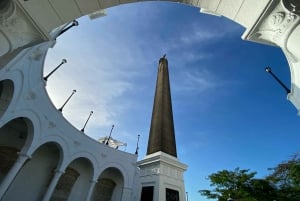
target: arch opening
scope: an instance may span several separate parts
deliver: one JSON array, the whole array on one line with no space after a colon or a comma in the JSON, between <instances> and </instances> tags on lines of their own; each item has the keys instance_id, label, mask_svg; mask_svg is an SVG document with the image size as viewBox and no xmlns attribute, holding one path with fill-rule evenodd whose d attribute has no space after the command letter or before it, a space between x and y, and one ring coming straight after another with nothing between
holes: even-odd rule
<instances>
[{"instance_id":1,"label":"arch opening","mask_svg":"<svg viewBox=\"0 0 300 201\"><path fill-rule=\"evenodd\" d=\"M58 182L52 195L50 200L53 201L59 200L60 201L77 201L84 200L88 191L90 181L92 180L93 174L93 167L91 163L88 159L82 157L76 159L69 164L65 171L65 172L60 178Z\"/></svg>"},{"instance_id":2,"label":"arch opening","mask_svg":"<svg viewBox=\"0 0 300 201\"><path fill-rule=\"evenodd\" d=\"M15 178L4 195L2 201L16 200L31 201L35 201L42 200L43 196L50 184L52 178L59 163L61 149L56 143L50 142L39 147L33 154L32 159L25 162L21 170L20 170Z\"/></svg>"},{"instance_id":3,"label":"arch opening","mask_svg":"<svg viewBox=\"0 0 300 201\"><path fill-rule=\"evenodd\" d=\"M31 141L33 134L32 125L32 123L27 119L21 117L13 120L12 120L2 127L0 129L0 162L1 160L0 167L0 182L3 180L10 170L16 161L18 157L18 153L25 147L26 143L29 144Z\"/></svg>"},{"instance_id":4,"label":"arch opening","mask_svg":"<svg viewBox=\"0 0 300 201\"><path fill-rule=\"evenodd\" d=\"M121 200L124 186L124 178L120 170L116 168L111 167L106 169L101 173L101 174L98 179L98 181L94 189L91 201L108 201L106 200L116 201Z\"/></svg>"},{"instance_id":5,"label":"arch opening","mask_svg":"<svg viewBox=\"0 0 300 201\"><path fill-rule=\"evenodd\" d=\"M9 11L11 12L13 12L9 10L12 10L12 3L13 5L12 0L2 0L0 3L0 12L1 12L5 13Z\"/></svg>"},{"instance_id":6,"label":"arch opening","mask_svg":"<svg viewBox=\"0 0 300 201\"><path fill-rule=\"evenodd\" d=\"M14 85L12 81L10 80L4 80L0 82L0 117L4 114L10 103L13 97L14 89Z\"/></svg>"}]
</instances>

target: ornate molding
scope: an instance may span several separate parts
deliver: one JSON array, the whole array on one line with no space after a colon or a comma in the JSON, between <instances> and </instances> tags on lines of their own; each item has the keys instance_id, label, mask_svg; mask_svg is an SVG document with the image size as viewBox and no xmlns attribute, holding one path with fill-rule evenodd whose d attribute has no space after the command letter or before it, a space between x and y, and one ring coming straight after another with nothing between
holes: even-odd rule
<instances>
[{"instance_id":1,"label":"ornate molding","mask_svg":"<svg viewBox=\"0 0 300 201\"><path fill-rule=\"evenodd\" d=\"M280 46L284 46L285 43L290 31L296 26L299 16L283 7L283 5L279 2L271 1L271 2L266 9L264 13L258 20L256 24L250 29L245 32L243 36L244 39L265 44L270 45Z\"/></svg>"},{"instance_id":2,"label":"ornate molding","mask_svg":"<svg viewBox=\"0 0 300 201\"><path fill-rule=\"evenodd\" d=\"M35 100L37 96L35 92L31 91L29 91L25 99L28 100Z\"/></svg>"},{"instance_id":3,"label":"ornate molding","mask_svg":"<svg viewBox=\"0 0 300 201\"><path fill-rule=\"evenodd\" d=\"M1 44L5 44L0 46L0 57L12 51L17 48L36 43L42 41L42 36L33 25L29 18L28 19L22 10L18 7L14 1L10 0L3 0L6 2L0 4L0 19L0 38Z\"/></svg>"},{"instance_id":4,"label":"ornate molding","mask_svg":"<svg viewBox=\"0 0 300 201\"><path fill-rule=\"evenodd\" d=\"M51 129L56 127L56 124L54 122L50 121L48 123L48 128Z\"/></svg>"},{"instance_id":5,"label":"ornate molding","mask_svg":"<svg viewBox=\"0 0 300 201\"><path fill-rule=\"evenodd\" d=\"M281 25L283 22L286 15L284 12L276 12L278 13L274 13L268 20L270 26L274 29Z\"/></svg>"},{"instance_id":6,"label":"ornate molding","mask_svg":"<svg viewBox=\"0 0 300 201\"><path fill-rule=\"evenodd\" d=\"M37 61L41 59L44 53L44 51L39 48L38 48L32 52L29 56L29 59Z\"/></svg>"},{"instance_id":7,"label":"ornate molding","mask_svg":"<svg viewBox=\"0 0 300 201\"><path fill-rule=\"evenodd\" d=\"M6 22L10 17L15 15L16 11L16 5L14 1L8 0L3 0L0 4L0 11L1 15L0 16L0 25L4 25Z\"/></svg>"},{"instance_id":8,"label":"ornate molding","mask_svg":"<svg viewBox=\"0 0 300 201\"><path fill-rule=\"evenodd\" d=\"M276 12L271 15L268 20L269 23L273 29L274 34L273 35L272 40L276 42L279 42L280 40L290 27L292 27L292 25L296 18L297 18L296 15L292 14L293 13Z\"/></svg>"}]
</instances>

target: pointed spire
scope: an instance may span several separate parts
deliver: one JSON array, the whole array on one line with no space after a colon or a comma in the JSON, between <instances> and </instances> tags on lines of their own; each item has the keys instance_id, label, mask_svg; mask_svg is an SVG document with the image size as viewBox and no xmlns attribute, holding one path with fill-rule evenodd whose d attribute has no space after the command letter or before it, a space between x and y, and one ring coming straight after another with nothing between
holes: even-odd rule
<instances>
[{"instance_id":1,"label":"pointed spire","mask_svg":"<svg viewBox=\"0 0 300 201\"><path fill-rule=\"evenodd\" d=\"M152 115L150 130L148 143L147 154L148 155L156 152L161 151L170 155L177 157L175 135L173 117L172 107L170 85L169 81L168 62L165 54L159 61L158 71L154 101Z\"/></svg>"}]
</instances>

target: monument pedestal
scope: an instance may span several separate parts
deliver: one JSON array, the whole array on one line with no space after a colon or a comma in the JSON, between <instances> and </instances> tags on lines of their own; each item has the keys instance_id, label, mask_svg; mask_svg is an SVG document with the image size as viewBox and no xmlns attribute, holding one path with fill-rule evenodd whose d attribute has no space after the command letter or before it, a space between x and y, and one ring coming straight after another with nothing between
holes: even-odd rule
<instances>
[{"instance_id":1,"label":"monument pedestal","mask_svg":"<svg viewBox=\"0 0 300 201\"><path fill-rule=\"evenodd\" d=\"M187 165L182 163L175 157L160 151L155 153L148 155L142 160L137 163L140 169L141 193L140 201L186 201L184 183L183 172L187 169Z\"/></svg>"}]
</instances>

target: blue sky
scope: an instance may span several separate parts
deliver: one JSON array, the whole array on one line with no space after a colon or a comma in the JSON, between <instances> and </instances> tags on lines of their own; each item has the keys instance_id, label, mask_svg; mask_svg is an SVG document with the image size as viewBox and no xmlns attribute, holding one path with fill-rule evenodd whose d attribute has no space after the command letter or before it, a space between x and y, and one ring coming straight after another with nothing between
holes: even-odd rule
<instances>
[{"instance_id":1,"label":"blue sky","mask_svg":"<svg viewBox=\"0 0 300 201\"><path fill-rule=\"evenodd\" d=\"M244 28L225 18L201 14L197 8L175 3L151 2L144 2L119 6L106 10L107 16L92 20L87 17L80 18L78 27L73 28L58 38L56 46L49 51L44 70L45 75L65 58L69 61L47 81L47 89L54 104L59 108L74 88L78 91L64 109L63 113L67 120L80 130L90 111L95 111L85 130L86 134L95 139L108 135L113 123L115 127L112 136L128 144L126 151L134 153L138 134L141 134L139 156L140 160L145 156L151 116L158 61L161 56L166 53L168 58L177 146L178 158L189 166L185 176L186 189L189 193L189 201L207 201L196 191L209 188L208 174L225 169L233 170L236 166L258 172L257 177L262 177L268 174L267 168L272 167L299 151L299 126L300 120L294 107L286 98L285 91L263 70L268 65L290 87L290 76L287 62L280 49L241 40Z\"/></svg>"}]
</instances>

